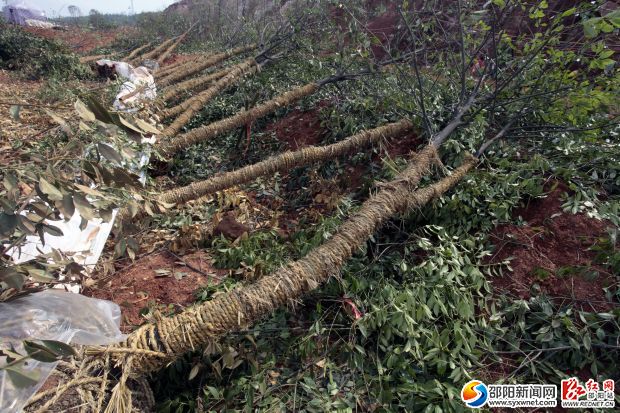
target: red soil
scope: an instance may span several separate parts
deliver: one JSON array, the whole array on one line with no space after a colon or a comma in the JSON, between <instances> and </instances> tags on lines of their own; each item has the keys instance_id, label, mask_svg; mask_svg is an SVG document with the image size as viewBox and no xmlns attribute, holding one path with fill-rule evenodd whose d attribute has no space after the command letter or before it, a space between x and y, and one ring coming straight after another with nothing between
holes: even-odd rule
<instances>
[{"instance_id":1,"label":"red soil","mask_svg":"<svg viewBox=\"0 0 620 413\"><path fill-rule=\"evenodd\" d=\"M230 240L235 240L240 237L245 233L250 233L251 229L246 225L239 223L236 219L233 213L228 213L223 217L214 229L213 234L214 236L218 237L221 235Z\"/></svg>"},{"instance_id":2,"label":"red soil","mask_svg":"<svg viewBox=\"0 0 620 413\"><path fill-rule=\"evenodd\" d=\"M275 132L277 139L286 143L289 150L296 150L305 146L319 144L326 135L326 130L322 127L318 109L303 111L296 109L287 115L266 127L266 132Z\"/></svg>"},{"instance_id":3,"label":"red soil","mask_svg":"<svg viewBox=\"0 0 620 413\"><path fill-rule=\"evenodd\" d=\"M369 5L370 9L382 6L386 8L386 12L369 20L366 26L369 35L373 36L379 42L371 44L371 50L374 57L380 60L386 57L390 48L395 46L393 41L400 18L397 11L397 6L396 2L380 0L371 0ZM399 48L405 47L405 44L401 44Z\"/></svg>"},{"instance_id":4,"label":"red soil","mask_svg":"<svg viewBox=\"0 0 620 413\"><path fill-rule=\"evenodd\" d=\"M185 262L205 273L214 276L208 277L185 266L175 257L169 253L163 252L147 256L139 259L131 265L115 273L112 280L103 285L84 292L85 295L112 301L120 305L122 314L121 329L128 332L145 321L139 312L146 308L172 305L174 312L178 312L195 301L195 292L201 287L218 282L218 278L225 274L226 270L217 270L212 267L210 257L201 251L181 257ZM160 308L164 314L169 314L169 308ZM156 270L168 270L167 274L159 274Z\"/></svg>"},{"instance_id":5,"label":"red soil","mask_svg":"<svg viewBox=\"0 0 620 413\"><path fill-rule=\"evenodd\" d=\"M164 62L162 66L163 67L165 67L174 64L178 62L183 63L191 60L195 60L197 57L201 57L204 55L196 54L173 54L167 58Z\"/></svg>"},{"instance_id":6,"label":"red soil","mask_svg":"<svg viewBox=\"0 0 620 413\"><path fill-rule=\"evenodd\" d=\"M384 154L380 155L382 157L386 155L392 158L405 157L409 155L418 148L421 143L421 139L414 131L404 136L395 138L389 140L384 144L383 149ZM379 161L379 156L374 160Z\"/></svg>"},{"instance_id":7,"label":"red soil","mask_svg":"<svg viewBox=\"0 0 620 413\"><path fill-rule=\"evenodd\" d=\"M87 54L92 50L96 48L106 46L111 44L119 37L127 35L127 29L116 29L92 31L88 31L73 27L66 30L61 30L37 28L29 27L24 29L38 36L57 40L65 44L75 52L81 54Z\"/></svg>"},{"instance_id":8,"label":"red soil","mask_svg":"<svg viewBox=\"0 0 620 413\"><path fill-rule=\"evenodd\" d=\"M596 253L589 249L607 236L608 223L590 218L582 214L575 215L561 212L562 196L568 189L566 185L559 183L545 198L532 200L527 206L516 211L514 216L521 216L528 224L524 226L508 224L497 227L490 237L496 246L490 262L498 263L512 256L510 265L514 271L504 271L504 276L491 279L497 293L507 293L525 299L530 298L532 285L536 284L540 286L541 292L553 298L557 303L572 302L587 311L603 311L613 308L613 304L607 302L603 289L614 282L613 275L595 262Z\"/></svg>"}]
</instances>

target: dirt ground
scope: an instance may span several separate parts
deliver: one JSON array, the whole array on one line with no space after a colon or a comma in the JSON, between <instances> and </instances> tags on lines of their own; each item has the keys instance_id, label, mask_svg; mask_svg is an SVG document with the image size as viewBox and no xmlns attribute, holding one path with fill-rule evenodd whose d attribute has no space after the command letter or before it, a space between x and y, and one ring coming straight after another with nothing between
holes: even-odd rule
<instances>
[{"instance_id":1,"label":"dirt ground","mask_svg":"<svg viewBox=\"0 0 620 413\"><path fill-rule=\"evenodd\" d=\"M43 37L57 40L67 45L70 49L79 54L87 55L94 49L112 44L118 38L128 36L130 30L126 28L120 29L115 29L91 31L90 30L78 29L72 27L67 30L60 30L29 27L24 29L34 34Z\"/></svg>"},{"instance_id":2,"label":"dirt ground","mask_svg":"<svg viewBox=\"0 0 620 413\"><path fill-rule=\"evenodd\" d=\"M508 224L497 227L490 236L496 248L490 262L498 263L509 258L513 272L505 271L503 276L491 280L496 291L501 294L509 294L525 299L530 298L534 284L539 286L541 291L559 303L572 302L588 311L607 311L615 306L606 301L603 288L613 284L615 277L595 261L596 253L590 249L608 236L606 230L611 224L579 214L575 215L561 211L562 195L569 190L564 183L554 182L549 184L549 193L545 198L532 200L524 207L516 210L513 214L514 219L521 217L528 223L523 226Z\"/></svg>"},{"instance_id":3,"label":"dirt ground","mask_svg":"<svg viewBox=\"0 0 620 413\"><path fill-rule=\"evenodd\" d=\"M58 126L44 110L50 110L62 117L74 110L71 105L66 104L46 105L41 103L38 95L43 85L41 81L29 81L20 79L15 73L0 69L0 110L2 114L0 118L0 166L5 166L14 161L31 145L45 134ZM18 118L11 115L10 110L13 105L20 106Z\"/></svg>"},{"instance_id":4,"label":"dirt ground","mask_svg":"<svg viewBox=\"0 0 620 413\"><path fill-rule=\"evenodd\" d=\"M266 127L265 132L274 132L277 139L286 144L288 150L296 150L306 146L319 144L326 135L327 131L321 127L321 122L318 109L303 111L295 109L284 117L270 124Z\"/></svg>"},{"instance_id":5,"label":"dirt ground","mask_svg":"<svg viewBox=\"0 0 620 413\"><path fill-rule=\"evenodd\" d=\"M214 269L211 263L211 258L205 253L200 251L185 255L181 260L169 252L164 251L151 254L139 259L114 273L113 278L90 290L84 291L85 295L116 302L121 308L122 316L121 329L127 333L147 320L141 315L151 309L156 309L165 315L178 312L196 300L196 293L199 289L220 281L227 271ZM195 269L189 268L187 264Z\"/></svg>"}]
</instances>

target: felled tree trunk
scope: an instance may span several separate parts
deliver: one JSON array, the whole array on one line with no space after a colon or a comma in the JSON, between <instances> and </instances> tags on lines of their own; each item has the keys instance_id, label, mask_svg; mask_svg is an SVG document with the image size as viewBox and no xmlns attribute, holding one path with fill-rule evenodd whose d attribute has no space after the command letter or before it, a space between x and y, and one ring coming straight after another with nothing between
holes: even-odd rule
<instances>
[{"instance_id":1,"label":"felled tree trunk","mask_svg":"<svg viewBox=\"0 0 620 413\"><path fill-rule=\"evenodd\" d=\"M331 276L339 272L344 264L368 239L379 228L394 215L423 206L433 199L441 196L459 181L476 164L477 159L470 156L449 176L430 186L416 190L421 178L428 173L432 164L437 159L436 148L430 145L412 158L405 170L392 181L381 185L379 191L362 204L359 210L340 226L335 234L322 245L309 252L304 258L290 263L276 272L249 285L218 296L206 303L190 308L175 316L160 319L155 323L144 325L129 335L125 342L114 346L86 348L79 367L67 383L61 383L51 399L39 400L44 406L45 411L65 393L75 386L87 386L95 377L98 390L91 392L91 400L98 404L97 411L104 401L108 403L105 412L132 412L136 406L131 393L142 396L143 390L131 390L130 386L143 380L144 375L159 370L186 353L201 347L226 334L240 329L267 316L277 308L297 299L305 293L317 288ZM107 390L114 385L110 394Z\"/></svg>"},{"instance_id":2,"label":"felled tree trunk","mask_svg":"<svg viewBox=\"0 0 620 413\"><path fill-rule=\"evenodd\" d=\"M176 84L172 87L166 89L162 95L162 100L167 101L191 91L196 90L202 90L203 86L208 86L213 82L220 79L230 73L231 68L226 68L219 71L185 81Z\"/></svg>"},{"instance_id":3,"label":"felled tree trunk","mask_svg":"<svg viewBox=\"0 0 620 413\"><path fill-rule=\"evenodd\" d=\"M162 65L164 62L168 57L185 39L189 31L187 31L184 33L175 41L158 57L157 61L159 65Z\"/></svg>"},{"instance_id":4,"label":"felled tree trunk","mask_svg":"<svg viewBox=\"0 0 620 413\"><path fill-rule=\"evenodd\" d=\"M334 144L316 147L311 146L295 151L289 151L269 158L260 162L198 182L165 192L158 197L160 201L170 204L181 204L221 190L252 181L262 176L269 176L277 172L289 171L294 168L338 157L378 142L383 139L399 136L413 129L413 124L406 119L401 121L356 134ZM208 126L216 126L215 123Z\"/></svg>"},{"instance_id":5,"label":"felled tree trunk","mask_svg":"<svg viewBox=\"0 0 620 413\"><path fill-rule=\"evenodd\" d=\"M433 199L442 195L464 176L476 164L477 159L471 156L449 176L430 186L416 190L418 183L437 159L435 147L428 146L412 158L405 170L392 181L381 185L379 191L362 204L359 210L340 226L336 234L322 245L314 249L303 258L287 265L271 275L262 278L250 285L218 296L208 302L188 309L177 315L162 319L157 323L144 325L132 333L125 343L111 347L110 353L126 371L127 376L136 377L158 370L188 351L194 350L227 333L244 327L268 315L277 308L316 288L341 269L347 259L351 257L385 221L397 214L423 206ZM125 354L120 350L115 354L115 348L128 349Z\"/></svg>"},{"instance_id":6,"label":"felled tree trunk","mask_svg":"<svg viewBox=\"0 0 620 413\"><path fill-rule=\"evenodd\" d=\"M180 131L182 127L186 125L198 111L200 111L205 105L222 91L231 85L237 82L246 75L256 72L259 66L252 57L241 64L236 66L224 77L219 80L208 89L193 98L186 101L181 104L162 112L162 118L169 118L180 114L159 136L163 139L170 138Z\"/></svg>"},{"instance_id":7,"label":"felled tree trunk","mask_svg":"<svg viewBox=\"0 0 620 413\"><path fill-rule=\"evenodd\" d=\"M135 58L141 53L152 46L152 42L150 42L131 51L123 60L123 61L128 62L132 62L134 58Z\"/></svg>"},{"instance_id":8,"label":"felled tree trunk","mask_svg":"<svg viewBox=\"0 0 620 413\"><path fill-rule=\"evenodd\" d=\"M174 37L165 41L161 44L151 51L141 56L140 60L153 59L157 58L163 52L174 43L177 38L178 37Z\"/></svg>"},{"instance_id":9,"label":"felled tree trunk","mask_svg":"<svg viewBox=\"0 0 620 413\"><path fill-rule=\"evenodd\" d=\"M191 60L189 61L178 61L174 63L161 67L154 73L155 78L158 80L165 77L169 75L174 71L193 64L196 62Z\"/></svg>"},{"instance_id":10,"label":"felled tree trunk","mask_svg":"<svg viewBox=\"0 0 620 413\"><path fill-rule=\"evenodd\" d=\"M194 129L161 144L160 149L165 156L170 156L182 149L199 142L207 141L213 137L244 125L268 114L280 108L291 104L306 96L313 94L319 89L319 85L315 83L311 83L301 87L287 92L271 100L225 119Z\"/></svg>"},{"instance_id":11,"label":"felled tree trunk","mask_svg":"<svg viewBox=\"0 0 620 413\"><path fill-rule=\"evenodd\" d=\"M200 61L182 70L177 71L162 79L158 80L158 86L163 87L178 82L202 71L208 68L216 65L230 58L250 51L256 48L256 45L252 44L250 45L236 48L222 53L216 54L202 61Z\"/></svg>"},{"instance_id":12,"label":"felled tree trunk","mask_svg":"<svg viewBox=\"0 0 620 413\"><path fill-rule=\"evenodd\" d=\"M102 55L87 56L81 57L79 58L79 62L83 64L88 64L104 58L106 58L110 55L106 55L104 54Z\"/></svg>"}]
</instances>

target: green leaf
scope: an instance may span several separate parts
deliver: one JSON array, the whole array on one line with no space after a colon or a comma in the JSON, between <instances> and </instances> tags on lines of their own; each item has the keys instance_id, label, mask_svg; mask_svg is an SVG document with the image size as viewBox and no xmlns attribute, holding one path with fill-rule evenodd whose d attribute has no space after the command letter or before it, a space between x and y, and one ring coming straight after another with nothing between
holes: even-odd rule
<instances>
[{"instance_id":1,"label":"green leaf","mask_svg":"<svg viewBox=\"0 0 620 413\"><path fill-rule=\"evenodd\" d=\"M58 281L56 279L47 272L45 270L33 268L27 268L28 273L34 282L47 283Z\"/></svg>"},{"instance_id":2,"label":"green leaf","mask_svg":"<svg viewBox=\"0 0 620 413\"><path fill-rule=\"evenodd\" d=\"M40 178L39 183L39 187L43 193L47 195L51 200L57 201L61 201L64 196L60 190L58 189L43 178Z\"/></svg>"},{"instance_id":3,"label":"green leaf","mask_svg":"<svg viewBox=\"0 0 620 413\"><path fill-rule=\"evenodd\" d=\"M70 127L65 120L60 117L53 112L49 110L46 109L45 112L60 126L62 131L69 136L73 136L73 132Z\"/></svg>"},{"instance_id":4,"label":"green leaf","mask_svg":"<svg viewBox=\"0 0 620 413\"><path fill-rule=\"evenodd\" d=\"M585 349L589 351L591 350L591 338L589 334L585 334L583 338L583 344Z\"/></svg>"},{"instance_id":5,"label":"green leaf","mask_svg":"<svg viewBox=\"0 0 620 413\"><path fill-rule=\"evenodd\" d=\"M6 189L10 191L16 188L17 188L18 182L17 178L12 173L8 172L4 174L3 183Z\"/></svg>"},{"instance_id":6,"label":"green leaf","mask_svg":"<svg viewBox=\"0 0 620 413\"><path fill-rule=\"evenodd\" d=\"M17 290L21 290L25 281L25 277L21 273L17 272L14 268L9 267L5 268L0 268L0 281L5 283L9 288L13 288Z\"/></svg>"},{"instance_id":7,"label":"green leaf","mask_svg":"<svg viewBox=\"0 0 620 413\"><path fill-rule=\"evenodd\" d=\"M188 379L190 381L196 377L200 370L201 365L199 364L197 364L193 366L189 374Z\"/></svg>"},{"instance_id":8,"label":"green leaf","mask_svg":"<svg viewBox=\"0 0 620 413\"><path fill-rule=\"evenodd\" d=\"M86 102L89 110L95 115L96 119L104 123L113 124L115 123L110 112L97 100L93 97L89 96Z\"/></svg>"},{"instance_id":9,"label":"green leaf","mask_svg":"<svg viewBox=\"0 0 620 413\"><path fill-rule=\"evenodd\" d=\"M617 28L620 28L620 9L618 9L606 15L605 18L608 21Z\"/></svg>"},{"instance_id":10,"label":"green leaf","mask_svg":"<svg viewBox=\"0 0 620 413\"><path fill-rule=\"evenodd\" d=\"M122 127L126 130L136 133L140 134L144 134L144 131L119 115L118 116L118 120L117 125Z\"/></svg>"},{"instance_id":11,"label":"green leaf","mask_svg":"<svg viewBox=\"0 0 620 413\"><path fill-rule=\"evenodd\" d=\"M607 20L601 20L599 24L598 25L598 29L603 32L606 33L610 33L614 31L614 26L606 21Z\"/></svg>"},{"instance_id":12,"label":"green leaf","mask_svg":"<svg viewBox=\"0 0 620 413\"><path fill-rule=\"evenodd\" d=\"M76 111L80 117L81 118L85 121L89 122L93 122L97 119L96 118L93 112L89 110L87 106L80 100L79 99L75 102L74 106Z\"/></svg>"},{"instance_id":13,"label":"green leaf","mask_svg":"<svg viewBox=\"0 0 620 413\"><path fill-rule=\"evenodd\" d=\"M53 236L59 237L63 236L63 234L62 230L61 230L55 226L54 226L47 224L42 224L43 230L45 232Z\"/></svg>"},{"instance_id":14,"label":"green leaf","mask_svg":"<svg viewBox=\"0 0 620 413\"><path fill-rule=\"evenodd\" d=\"M109 160L118 164L122 164L122 156L114 149L110 146L105 144L99 143L97 146L98 149L100 154L105 158Z\"/></svg>"},{"instance_id":15,"label":"green leaf","mask_svg":"<svg viewBox=\"0 0 620 413\"><path fill-rule=\"evenodd\" d=\"M62 211L65 221L67 221L74 215L75 211L75 206L73 201L73 197L68 194L63 196L63 198L61 206Z\"/></svg>"},{"instance_id":16,"label":"green leaf","mask_svg":"<svg viewBox=\"0 0 620 413\"><path fill-rule=\"evenodd\" d=\"M92 220L95 216L94 211L87 199L82 194L75 193L73 197L73 202L80 214L80 216L86 220Z\"/></svg>"},{"instance_id":17,"label":"green leaf","mask_svg":"<svg viewBox=\"0 0 620 413\"><path fill-rule=\"evenodd\" d=\"M56 354L61 357L69 357L76 356L77 354L76 350L71 346L65 343L59 341L51 340L40 340L45 346Z\"/></svg>"},{"instance_id":18,"label":"green leaf","mask_svg":"<svg viewBox=\"0 0 620 413\"><path fill-rule=\"evenodd\" d=\"M29 356L33 359L39 361L48 363L57 361L59 358L59 356L49 349L43 345L33 341L25 340L23 343L26 351Z\"/></svg>"},{"instance_id":19,"label":"green leaf","mask_svg":"<svg viewBox=\"0 0 620 413\"><path fill-rule=\"evenodd\" d=\"M18 224L18 220L16 216L12 214L8 214L3 212L4 213L0 213L0 237L5 238L10 237L13 233Z\"/></svg>"},{"instance_id":20,"label":"green leaf","mask_svg":"<svg viewBox=\"0 0 620 413\"><path fill-rule=\"evenodd\" d=\"M19 105L13 105L9 108L9 112L11 116L15 121L19 121L20 119L20 114L21 106Z\"/></svg>"},{"instance_id":21,"label":"green leaf","mask_svg":"<svg viewBox=\"0 0 620 413\"><path fill-rule=\"evenodd\" d=\"M142 131L150 133L156 135L160 133L160 132L156 127L145 121L139 118L135 118L134 121L136 124Z\"/></svg>"},{"instance_id":22,"label":"green leaf","mask_svg":"<svg viewBox=\"0 0 620 413\"><path fill-rule=\"evenodd\" d=\"M13 384L16 388L26 388L31 387L37 384L39 380L39 375L37 371L27 371L25 370L18 365L16 366L7 367L6 372L9 378Z\"/></svg>"},{"instance_id":23,"label":"green leaf","mask_svg":"<svg viewBox=\"0 0 620 413\"><path fill-rule=\"evenodd\" d=\"M597 24L600 19L601 18L593 18L583 22L584 32L585 36L588 38L592 38L596 37L599 33L598 29Z\"/></svg>"},{"instance_id":24,"label":"green leaf","mask_svg":"<svg viewBox=\"0 0 620 413\"><path fill-rule=\"evenodd\" d=\"M575 14L576 12L576 8L574 7L565 11L561 14L561 18L563 18L571 16Z\"/></svg>"}]
</instances>

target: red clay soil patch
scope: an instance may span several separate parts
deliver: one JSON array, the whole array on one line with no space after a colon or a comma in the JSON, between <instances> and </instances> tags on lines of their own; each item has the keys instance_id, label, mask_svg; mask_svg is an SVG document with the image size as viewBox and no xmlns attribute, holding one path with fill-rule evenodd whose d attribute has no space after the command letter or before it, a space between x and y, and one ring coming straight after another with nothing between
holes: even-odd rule
<instances>
[{"instance_id":1,"label":"red clay soil patch","mask_svg":"<svg viewBox=\"0 0 620 413\"><path fill-rule=\"evenodd\" d=\"M275 132L277 139L286 143L289 150L296 150L305 146L319 144L326 135L326 131L321 125L319 114L319 108L308 111L303 111L296 109L291 112L286 116L271 124L266 127L266 132Z\"/></svg>"},{"instance_id":2,"label":"red clay soil patch","mask_svg":"<svg viewBox=\"0 0 620 413\"><path fill-rule=\"evenodd\" d=\"M400 157L407 156L417 149L421 142L420 138L414 131L404 136L390 139L386 142L383 148L386 155L393 159Z\"/></svg>"},{"instance_id":3,"label":"red clay soil patch","mask_svg":"<svg viewBox=\"0 0 620 413\"><path fill-rule=\"evenodd\" d=\"M199 251L182 257L185 262L207 274L214 274L214 277L208 277L195 271L180 263L178 259L167 252L163 252L147 256L138 260L124 269L116 272L112 280L92 291L84 291L86 295L115 302L121 307L122 317L121 329L127 333L146 321L140 314L141 310L158 306L164 306L172 305L176 313L195 301L195 292L200 288L218 282L218 278L226 274L226 270L217 270L212 267L210 257L203 252ZM162 312L168 314L168 309Z\"/></svg>"},{"instance_id":4,"label":"red clay soil patch","mask_svg":"<svg viewBox=\"0 0 620 413\"><path fill-rule=\"evenodd\" d=\"M38 36L47 38L57 40L65 44L75 52L82 54L87 54L92 50L96 48L110 45L119 37L124 35L129 31L126 29L116 29L92 31L86 31L73 27L66 30L60 30L39 28L30 27L24 29Z\"/></svg>"},{"instance_id":5,"label":"red clay soil patch","mask_svg":"<svg viewBox=\"0 0 620 413\"><path fill-rule=\"evenodd\" d=\"M497 263L511 257L512 272L505 271L504 276L491 279L497 293L507 293L525 299L530 298L532 285L538 284L542 292L551 297L558 303L572 302L587 311L605 311L616 306L607 302L603 288L612 285L614 276L601 266L595 263L595 252L588 250L601 239L608 236L606 229L610 224L579 214L575 215L562 212L561 207L562 202L561 197L568 189L564 184L560 184L543 199L534 199L526 207L516 211L514 216L520 216L528 222L526 226L518 226L510 224L498 226L490 236L496 247L490 262Z\"/></svg>"},{"instance_id":6,"label":"red clay soil patch","mask_svg":"<svg viewBox=\"0 0 620 413\"><path fill-rule=\"evenodd\" d=\"M187 62L191 60L195 60L199 58L204 57L204 55L200 54L173 54L173 55L167 58L164 62L162 66L163 67L164 67L177 63L183 63Z\"/></svg>"}]
</instances>

